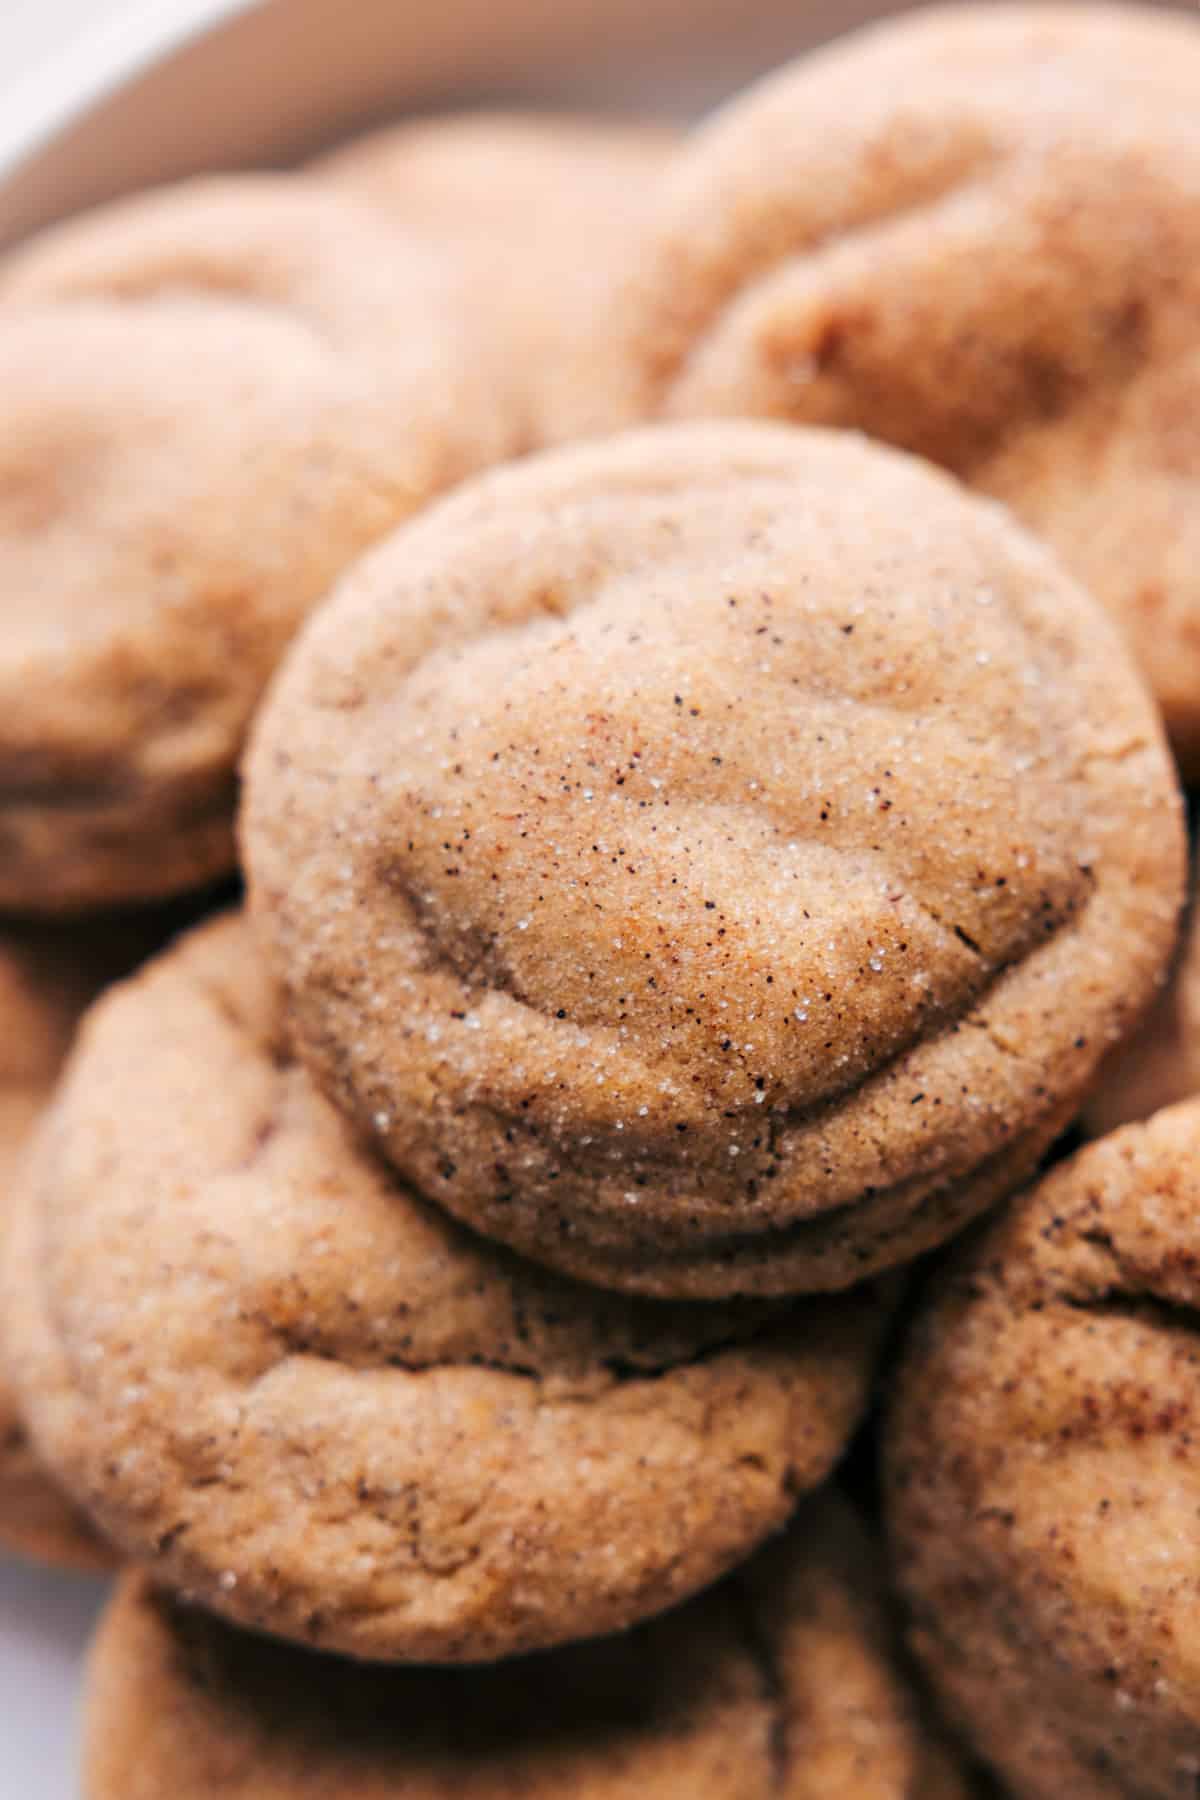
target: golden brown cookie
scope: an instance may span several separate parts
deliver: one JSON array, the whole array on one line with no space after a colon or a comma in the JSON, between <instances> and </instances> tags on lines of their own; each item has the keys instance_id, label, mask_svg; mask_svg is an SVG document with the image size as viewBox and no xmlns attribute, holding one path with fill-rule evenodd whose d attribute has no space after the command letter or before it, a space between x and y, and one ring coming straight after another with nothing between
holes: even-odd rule
<instances>
[{"instance_id":1,"label":"golden brown cookie","mask_svg":"<svg viewBox=\"0 0 1200 1800\"><path fill-rule=\"evenodd\" d=\"M1197 1518L1200 1508L1200 1103L1192 1101L1116 1132L1059 1167L954 1262L919 1320L901 1375L888 1444L890 1523L899 1575L914 1617L913 1643L951 1711L1016 1793L1034 1800L1170 1800L1195 1792L1200 1773L1200 1631L1197 1624Z\"/></svg>"},{"instance_id":2,"label":"golden brown cookie","mask_svg":"<svg viewBox=\"0 0 1200 1800\"><path fill-rule=\"evenodd\" d=\"M1139 1030L1102 1067L1083 1114L1083 1124L1089 1136L1100 1136L1126 1122L1148 1118L1152 1113L1200 1091L1200 916L1194 908L1170 979Z\"/></svg>"},{"instance_id":3,"label":"golden brown cookie","mask_svg":"<svg viewBox=\"0 0 1200 1800\"><path fill-rule=\"evenodd\" d=\"M850 437L752 423L658 428L546 455L472 483L365 559L310 624L262 712L248 763L243 836L256 919L290 995L299 1047L322 1084L421 1190L490 1235L588 1281L661 1296L834 1289L917 1255L1024 1180L1077 1105L1101 1055L1148 1001L1173 941L1184 860L1177 794L1156 715L1104 615L1005 514L910 459Z\"/></svg>"},{"instance_id":4,"label":"golden brown cookie","mask_svg":"<svg viewBox=\"0 0 1200 1800\"><path fill-rule=\"evenodd\" d=\"M265 681L299 621L350 559L440 489L507 451L515 427L486 353L472 338L461 281L365 207L287 178L242 176L159 191L58 229L0 267L0 383L6 402L0 455L0 582L7 597L0 660L0 908L63 911L176 892L231 867L236 755Z\"/></svg>"},{"instance_id":5,"label":"golden brown cookie","mask_svg":"<svg viewBox=\"0 0 1200 1800\"><path fill-rule=\"evenodd\" d=\"M411 1196L353 1136L281 1042L279 1011L248 930L236 917L196 934L94 1009L34 1152L15 1226L4 1330L38 1450L121 1548L235 1620L347 1653L394 1660L475 1661L615 1629L660 1610L717 1577L787 1519L798 1497L823 1479L860 1417L885 1304L870 1290L791 1313L761 1305L662 1307L582 1289L485 1244Z\"/></svg>"},{"instance_id":6,"label":"golden brown cookie","mask_svg":"<svg viewBox=\"0 0 1200 1800\"><path fill-rule=\"evenodd\" d=\"M613 332L617 287L634 253L656 186L680 135L665 125L587 116L483 111L405 122L354 141L311 167L310 176L335 180L453 260L479 307L479 333L492 338L504 365L520 372L523 381L527 439L534 444L560 437L585 403L577 390L583 375L575 351L582 337Z\"/></svg>"},{"instance_id":7,"label":"golden brown cookie","mask_svg":"<svg viewBox=\"0 0 1200 1800\"><path fill-rule=\"evenodd\" d=\"M97 943L97 934L82 927L74 933L8 929L0 937L0 1222L5 1220L18 1161L36 1118L48 1099L81 1013L115 970L112 943ZM11 1392L0 1376L0 1545L51 1563L86 1569L106 1567L112 1558L77 1511L47 1477L31 1449Z\"/></svg>"},{"instance_id":8,"label":"golden brown cookie","mask_svg":"<svg viewBox=\"0 0 1200 1800\"><path fill-rule=\"evenodd\" d=\"M677 1611L624 1635L473 1671L400 1670L356 1665L249 1636L156 1593L144 1576L127 1576L100 1628L89 1665L84 1758L86 1800L327 1800L509 1800L769 1800L966 1800L968 1784L924 1720L897 1660L885 1606L875 1585L871 1546L841 1502L824 1500L804 1509L794 1530L730 1579Z\"/></svg>"},{"instance_id":9,"label":"golden brown cookie","mask_svg":"<svg viewBox=\"0 0 1200 1800\"><path fill-rule=\"evenodd\" d=\"M1186 772L1200 776L1200 108L1200 24L1143 7L956 5L893 21L789 67L736 100L697 133L666 175L627 303L625 411L641 416L751 415L854 428L939 461L973 486L1002 499L1047 540L1120 621L1152 683Z\"/></svg>"}]
</instances>

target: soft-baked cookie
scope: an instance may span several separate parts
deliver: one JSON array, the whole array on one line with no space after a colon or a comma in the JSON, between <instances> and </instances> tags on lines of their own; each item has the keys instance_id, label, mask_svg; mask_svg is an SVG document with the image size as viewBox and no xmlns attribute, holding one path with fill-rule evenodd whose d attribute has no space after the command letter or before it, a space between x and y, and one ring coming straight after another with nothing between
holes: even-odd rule
<instances>
[{"instance_id":1,"label":"soft-baked cookie","mask_svg":"<svg viewBox=\"0 0 1200 1800\"><path fill-rule=\"evenodd\" d=\"M762 1305L661 1307L576 1287L475 1238L410 1195L353 1136L282 1042L280 1013L249 930L235 917L197 933L93 1010L30 1160L14 1227L3 1329L37 1449L124 1551L238 1621L347 1653L392 1660L477 1661L618 1628L662 1609L715 1578L786 1521L798 1497L823 1479L861 1416L885 1302L871 1289L788 1314Z\"/></svg>"},{"instance_id":2,"label":"soft-baked cookie","mask_svg":"<svg viewBox=\"0 0 1200 1800\"><path fill-rule=\"evenodd\" d=\"M1089 1136L1100 1136L1126 1122L1148 1118L1153 1112L1200 1092L1200 915L1194 909L1168 983L1138 1031L1103 1066L1083 1112L1083 1124Z\"/></svg>"},{"instance_id":3,"label":"soft-baked cookie","mask_svg":"<svg viewBox=\"0 0 1200 1800\"><path fill-rule=\"evenodd\" d=\"M749 423L660 428L551 453L472 483L363 559L299 639L255 728L242 835L257 923L289 993L298 1045L322 1084L421 1190L490 1235L588 1281L663 1296L833 1289L917 1255L1026 1178L1078 1104L1100 1057L1151 996L1173 940L1184 871L1178 796L1154 711L1104 615L1004 513L912 460L848 436Z\"/></svg>"},{"instance_id":4,"label":"soft-baked cookie","mask_svg":"<svg viewBox=\"0 0 1200 1800\"><path fill-rule=\"evenodd\" d=\"M535 443L561 437L584 404L578 388L585 375L575 353L580 340L615 330L616 291L638 240L658 181L680 137L667 126L588 116L482 111L417 120L372 133L323 158L307 172L314 178L331 178L384 209L394 222L453 259L478 305L480 334L492 337L505 365L522 370L527 438Z\"/></svg>"},{"instance_id":5,"label":"soft-baked cookie","mask_svg":"<svg viewBox=\"0 0 1200 1800\"><path fill-rule=\"evenodd\" d=\"M0 908L64 911L181 891L232 866L236 760L248 719L290 634L348 561L440 489L510 448L515 424L488 354L472 335L462 283L424 247L390 230L373 210L286 177L238 177L167 189L60 228L0 265L0 383L6 402L0 455L0 583L6 596L0 654Z\"/></svg>"},{"instance_id":6,"label":"soft-baked cookie","mask_svg":"<svg viewBox=\"0 0 1200 1800\"><path fill-rule=\"evenodd\" d=\"M99 1630L89 1664L84 1759L86 1800L326 1800L510 1800L641 1800L966 1800L967 1782L924 1720L897 1660L888 1615L875 1584L872 1547L842 1502L827 1498L805 1508L790 1533L720 1586L634 1632L478 1671L365 1668L253 1637L156 1593L144 1575L127 1575Z\"/></svg>"},{"instance_id":7,"label":"soft-baked cookie","mask_svg":"<svg viewBox=\"0 0 1200 1800\"><path fill-rule=\"evenodd\" d=\"M890 1524L899 1576L912 1611L914 1644L952 1713L1016 1792L1033 1800L1175 1800L1200 1782L1200 1630L1196 1606L1200 1494L1200 1103L1192 1101L1120 1130L1059 1167L954 1262L920 1318L899 1381L888 1444Z\"/></svg>"},{"instance_id":8,"label":"soft-baked cookie","mask_svg":"<svg viewBox=\"0 0 1200 1800\"><path fill-rule=\"evenodd\" d=\"M955 5L889 22L768 78L700 129L666 174L623 311L626 388L612 414L680 417L750 415L856 428L943 463L971 485L1007 501L1116 615L1150 678L1187 775L1200 776L1200 116L1200 24L1143 7ZM589 347L581 396L596 395Z\"/></svg>"},{"instance_id":9,"label":"soft-baked cookie","mask_svg":"<svg viewBox=\"0 0 1200 1800\"><path fill-rule=\"evenodd\" d=\"M122 962L121 945L82 928L73 933L10 928L0 935L0 1229L5 1228L10 1192L19 1161L37 1116L47 1102L81 1013ZM111 1559L86 1522L46 1475L30 1447L11 1392L0 1376L0 1545L60 1565L85 1568L105 1567Z\"/></svg>"}]
</instances>

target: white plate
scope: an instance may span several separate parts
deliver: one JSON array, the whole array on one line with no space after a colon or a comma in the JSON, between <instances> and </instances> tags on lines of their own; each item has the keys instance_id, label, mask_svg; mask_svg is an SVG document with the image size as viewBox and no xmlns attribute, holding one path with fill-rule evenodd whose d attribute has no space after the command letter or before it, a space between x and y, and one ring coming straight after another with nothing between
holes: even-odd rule
<instances>
[{"instance_id":1,"label":"white plate","mask_svg":"<svg viewBox=\"0 0 1200 1800\"><path fill-rule=\"evenodd\" d=\"M0 1560L0 1795L5 1800L68 1800L76 1794L76 1713L81 1655L106 1591L104 1583Z\"/></svg>"},{"instance_id":2,"label":"white plate","mask_svg":"<svg viewBox=\"0 0 1200 1800\"><path fill-rule=\"evenodd\" d=\"M286 161L366 120L415 106L501 96L693 111L823 35L888 8L877 0L352 0L176 0L87 7L78 0L49 0L51 21L65 9L85 23L47 58L5 77L4 22L0 32L0 242L113 194L201 169ZM17 31L37 45L23 8ZM13 0L0 0L0 16L17 11Z\"/></svg>"}]
</instances>

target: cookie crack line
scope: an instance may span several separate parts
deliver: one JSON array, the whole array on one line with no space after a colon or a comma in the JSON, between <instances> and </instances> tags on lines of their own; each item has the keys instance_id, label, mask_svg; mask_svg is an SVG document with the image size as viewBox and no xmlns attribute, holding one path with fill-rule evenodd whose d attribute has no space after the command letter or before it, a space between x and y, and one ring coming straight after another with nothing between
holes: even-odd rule
<instances>
[{"instance_id":1,"label":"cookie crack line","mask_svg":"<svg viewBox=\"0 0 1200 1800\"><path fill-rule=\"evenodd\" d=\"M1174 1332L1185 1331L1195 1337L1200 1348L1200 1302L1193 1306L1167 1298L1148 1289L1114 1287L1089 1296L1063 1294L1056 1297L1058 1302L1072 1312L1127 1322Z\"/></svg>"},{"instance_id":2,"label":"cookie crack line","mask_svg":"<svg viewBox=\"0 0 1200 1800\"><path fill-rule=\"evenodd\" d=\"M884 1275L892 1265L885 1258L892 1233L906 1241L917 1237L924 1221L932 1235L921 1243L931 1249L944 1235L937 1223L942 1208L969 1177L972 1189L988 1182L1029 1137L1028 1131L1006 1137L991 1156L967 1171L954 1172L926 1190L914 1205L871 1240L870 1245L855 1252L861 1266L853 1279L842 1279L836 1287L808 1289L797 1298L806 1302L852 1294L859 1284ZM766 1227L751 1233L731 1233L704 1239L703 1267L714 1261L737 1265L747 1253L756 1266L786 1255L790 1248L809 1243L815 1252L825 1244L835 1258L839 1253L837 1229L841 1221L853 1224L871 1204L881 1204L919 1179L909 1176L890 1186L866 1190L824 1213ZM655 1250L660 1264L686 1270L699 1260L692 1251ZM984 1209L988 1201L977 1201L962 1214L963 1221ZM1048 1117L1055 1116L1055 1107L1049 1106Z\"/></svg>"},{"instance_id":3,"label":"cookie crack line","mask_svg":"<svg viewBox=\"0 0 1200 1800\"><path fill-rule=\"evenodd\" d=\"M594 1359L589 1369L611 1376L611 1385L598 1392L586 1392L587 1372L540 1369L532 1364L486 1356L418 1359L397 1355L381 1356L378 1361L345 1360L338 1352L263 1320L282 1353L277 1360L245 1383L250 1390L264 1383L290 1360L310 1360L331 1365L347 1373L375 1374L390 1371L417 1376L445 1371L475 1372L485 1371L525 1381L543 1390L542 1403L587 1404L628 1383L660 1381L684 1370L699 1367L726 1354L756 1350L786 1335L802 1316L797 1308L789 1307L780 1315L741 1335L732 1335L672 1360L642 1364L628 1356L615 1355ZM549 1395L543 1391L559 1384L561 1389Z\"/></svg>"},{"instance_id":4,"label":"cookie crack line","mask_svg":"<svg viewBox=\"0 0 1200 1800\"><path fill-rule=\"evenodd\" d=\"M773 1103L768 1110L787 1132L819 1125L854 1096L891 1076L915 1047L935 1043L974 1023L987 1031L997 1049L1010 1056L1017 1053L994 1036L987 1022L972 1017L988 1004L1007 977L1070 930L1082 929L1099 888L1093 869L1084 869L1086 893L1081 905L1065 909L1048 932L1043 926L1027 943L991 964L983 984L964 995L961 1007L938 1014L938 1031L926 1034L918 1014L911 1034L888 1056L810 1104ZM389 871L389 884L406 899L415 930L428 950L427 968L432 974L443 968L464 988L463 1007L451 1007L446 1015L451 1025L461 1025L491 993L504 996L552 1032L564 1025L549 1005L539 1005L522 992L513 972L495 951L500 934L489 933L478 958L489 961L487 979L473 982L446 952L409 883ZM959 923L946 921L937 910L906 890L898 897L912 901L918 912L986 968L989 960L979 944ZM686 1149L660 1145L639 1153L639 1160L665 1170L690 1167L692 1159ZM722 1106L722 1117L759 1121L761 1103L755 1087L740 1104ZM493 1100L488 1106L497 1118L526 1131L531 1130L522 1108L499 1105ZM640 1142L637 1121L626 1121L625 1142ZM579 1175L588 1165L576 1166L568 1152L562 1160ZM614 1028L592 1023L585 1030L605 1032ZM557 1139L565 1152L573 1138ZM547 1136L556 1137L552 1126L546 1126Z\"/></svg>"},{"instance_id":5,"label":"cookie crack line","mask_svg":"<svg viewBox=\"0 0 1200 1800\"><path fill-rule=\"evenodd\" d=\"M1150 1272L1144 1270L1121 1247L1105 1225L1068 1216L1055 1218L1052 1228L1044 1234L1051 1244L1077 1242L1099 1253L1107 1266L1107 1274L1075 1276L1070 1268L1048 1271L1049 1293L1035 1285L1025 1294L1018 1289L1012 1298L1022 1310L1040 1309L1044 1304L1056 1304L1078 1313L1124 1319L1194 1333L1200 1345L1200 1293L1192 1303L1155 1286Z\"/></svg>"}]
</instances>

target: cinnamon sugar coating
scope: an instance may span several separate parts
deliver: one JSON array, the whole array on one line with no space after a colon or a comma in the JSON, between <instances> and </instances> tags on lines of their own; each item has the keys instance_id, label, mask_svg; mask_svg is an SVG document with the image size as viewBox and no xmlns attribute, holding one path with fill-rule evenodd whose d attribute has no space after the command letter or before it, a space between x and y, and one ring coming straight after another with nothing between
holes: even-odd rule
<instances>
[{"instance_id":1,"label":"cinnamon sugar coating","mask_svg":"<svg viewBox=\"0 0 1200 1800\"><path fill-rule=\"evenodd\" d=\"M193 935L93 1009L26 1170L8 1261L2 1332L37 1450L121 1550L232 1619L321 1647L379 1660L477 1662L619 1628L659 1611L715 1579L786 1522L798 1498L823 1480L861 1416L887 1302L870 1288L793 1313L758 1304L665 1307L582 1289L478 1240L406 1191L321 1097L285 1045L277 1000L243 921L233 917Z\"/></svg>"},{"instance_id":2,"label":"cinnamon sugar coating","mask_svg":"<svg viewBox=\"0 0 1200 1800\"><path fill-rule=\"evenodd\" d=\"M1200 1105L1191 1100L1098 1141L1055 1170L952 1262L920 1317L896 1386L888 1441L889 1518L897 1571L913 1620L912 1642L952 1715L1012 1788L1031 1800L1172 1800L1195 1790L1200 1771L1200 1667L1196 1623L1196 1519L1200 1501L1197 1412L1200 1377Z\"/></svg>"},{"instance_id":3,"label":"cinnamon sugar coating","mask_svg":"<svg viewBox=\"0 0 1200 1800\"><path fill-rule=\"evenodd\" d=\"M333 1794L359 1800L501 1800L518 1794L532 1800L632 1800L651 1792L657 1800L966 1800L967 1781L925 1717L899 1661L869 1542L844 1504L831 1496L807 1505L786 1537L689 1605L619 1638L602 1639L481 1671L366 1669L252 1637L157 1594L142 1576L126 1577L101 1627L89 1662L84 1779L89 1800L322 1800Z\"/></svg>"},{"instance_id":4,"label":"cinnamon sugar coating","mask_svg":"<svg viewBox=\"0 0 1200 1800\"><path fill-rule=\"evenodd\" d=\"M857 429L940 462L974 487L1008 502L1115 615L1151 681L1186 775L1200 776L1200 119L1200 24L1147 7L953 5L894 19L791 65L739 96L697 131L666 173L622 312L624 346L608 359L626 378L611 382L610 418L756 416ZM586 373L579 392L589 402L600 390Z\"/></svg>"},{"instance_id":5,"label":"cinnamon sugar coating","mask_svg":"<svg viewBox=\"0 0 1200 1800\"><path fill-rule=\"evenodd\" d=\"M585 1280L659 1296L836 1289L917 1255L1024 1180L1077 1106L1101 1056L1150 1000L1174 939L1184 861L1178 799L1155 712L1101 610L1003 512L914 461L846 435L722 423L659 428L549 454L469 484L360 563L298 641L259 720L248 761L243 837L254 919L288 995L299 1049L320 1083L419 1189L488 1234Z\"/></svg>"},{"instance_id":6,"label":"cinnamon sugar coating","mask_svg":"<svg viewBox=\"0 0 1200 1800\"><path fill-rule=\"evenodd\" d=\"M472 340L460 281L426 249L401 237L369 210L288 177L242 176L196 182L123 202L56 229L0 264L0 382L6 398L0 455L0 582L7 597L0 653L0 908L61 913L180 892L232 868L236 762L248 720L289 637L347 562L439 490L510 449L516 428L487 356Z\"/></svg>"}]
</instances>

